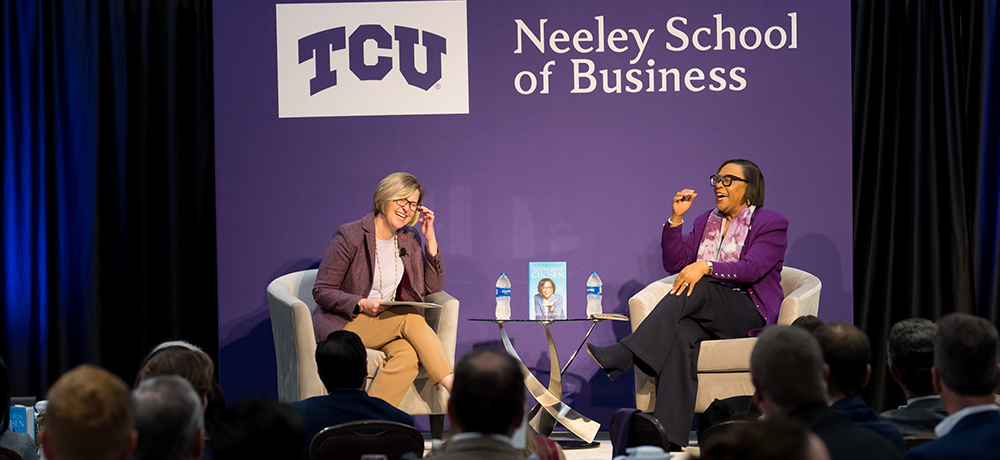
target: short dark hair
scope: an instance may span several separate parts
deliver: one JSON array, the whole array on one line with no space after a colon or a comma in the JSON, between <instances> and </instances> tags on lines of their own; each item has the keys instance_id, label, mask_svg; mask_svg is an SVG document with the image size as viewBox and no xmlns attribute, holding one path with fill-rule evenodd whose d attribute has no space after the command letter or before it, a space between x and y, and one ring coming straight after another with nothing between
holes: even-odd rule
<instances>
[{"instance_id":1,"label":"short dark hair","mask_svg":"<svg viewBox=\"0 0 1000 460\"><path fill-rule=\"evenodd\" d=\"M548 278L543 278L538 282L537 287L537 291L538 295L542 295L542 290L546 282L550 283L552 286L554 292L556 289L556 285L554 281L552 279Z\"/></svg>"},{"instance_id":2,"label":"short dark hair","mask_svg":"<svg viewBox=\"0 0 1000 460\"><path fill-rule=\"evenodd\" d=\"M823 321L817 317L813 315L807 315L796 318L791 324L791 326L803 328L804 329L813 334L816 330L825 325Z\"/></svg>"},{"instance_id":3,"label":"short dark hair","mask_svg":"<svg viewBox=\"0 0 1000 460\"><path fill-rule=\"evenodd\" d=\"M996 389L996 381L998 370L998 358L1000 343L996 327L983 318L961 313L952 313L938 320L938 333L934 343L934 365L946 386L951 390L961 395L970 396L982 396L992 394Z\"/></svg>"},{"instance_id":4,"label":"short dark hair","mask_svg":"<svg viewBox=\"0 0 1000 460\"><path fill-rule=\"evenodd\" d=\"M787 410L793 410L804 404L825 400L827 387L824 376L822 352L816 338L802 328L776 325L767 328L760 335L751 355L750 368L751 375L758 383L763 394L777 405Z\"/></svg>"},{"instance_id":5,"label":"short dark hair","mask_svg":"<svg viewBox=\"0 0 1000 460\"><path fill-rule=\"evenodd\" d=\"M814 331L822 350L825 363L829 366L829 383L831 391L838 390L847 396L854 396L860 393L864 385L867 371L871 356L870 341L865 333L852 324L845 322L833 322Z\"/></svg>"},{"instance_id":6,"label":"short dark hair","mask_svg":"<svg viewBox=\"0 0 1000 460\"><path fill-rule=\"evenodd\" d=\"M330 333L325 340L317 344L315 356L319 375L321 380L329 391L347 388L361 388L365 382L367 367L367 353L359 336L353 332L342 330Z\"/></svg>"},{"instance_id":7,"label":"short dark hair","mask_svg":"<svg viewBox=\"0 0 1000 460\"><path fill-rule=\"evenodd\" d=\"M921 394L930 394L934 392L930 369L934 366L934 340L937 334L938 326L929 320L920 318L911 318L896 323L891 330L888 342L888 363L896 369L899 376L901 385L910 392Z\"/></svg>"},{"instance_id":8,"label":"short dark hair","mask_svg":"<svg viewBox=\"0 0 1000 460\"><path fill-rule=\"evenodd\" d=\"M215 460L241 460L249 458L281 459L296 458L300 455L304 434L304 427L299 412L290 406L265 398L248 398L240 401L220 414L219 421L208 442Z\"/></svg>"},{"instance_id":9,"label":"short dark hair","mask_svg":"<svg viewBox=\"0 0 1000 460\"><path fill-rule=\"evenodd\" d=\"M725 166L729 164L735 164L741 166L744 178L747 182L746 191L744 197L748 205L752 205L760 208L764 206L765 190L765 184L763 175L760 169L756 164L749 160L743 159L731 159L722 163L718 169L720 171Z\"/></svg>"},{"instance_id":10,"label":"short dark hair","mask_svg":"<svg viewBox=\"0 0 1000 460\"><path fill-rule=\"evenodd\" d=\"M463 431L506 435L523 407L525 399L522 373L518 362L510 355L502 350L490 348L480 348L464 356L456 367L451 397L454 414Z\"/></svg>"}]
</instances>

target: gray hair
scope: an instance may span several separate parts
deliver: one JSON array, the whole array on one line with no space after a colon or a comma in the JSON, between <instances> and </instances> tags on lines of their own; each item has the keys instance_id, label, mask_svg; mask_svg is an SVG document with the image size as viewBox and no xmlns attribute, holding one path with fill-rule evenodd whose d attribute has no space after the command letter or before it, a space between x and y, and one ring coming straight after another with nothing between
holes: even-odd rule
<instances>
[{"instance_id":1,"label":"gray hair","mask_svg":"<svg viewBox=\"0 0 1000 460\"><path fill-rule=\"evenodd\" d=\"M140 460L177 460L189 458L195 440L195 436L204 425L202 400L191 384L182 377L174 375L163 375L145 379L133 392L133 401L135 408L135 425L139 435L136 451L136 458Z\"/></svg>"},{"instance_id":2,"label":"gray hair","mask_svg":"<svg viewBox=\"0 0 1000 460\"><path fill-rule=\"evenodd\" d=\"M803 328L775 325L768 328L760 335L751 355L750 370L751 376L760 384L760 389L768 399L786 410L792 410L806 403L825 400L827 388L823 368L823 356L818 340Z\"/></svg>"},{"instance_id":3,"label":"gray hair","mask_svg":"<svg viewBox=\"0 0 1000 460\"><path fill-rule=\"evenodd\" d=\"M934 343L934 365L946 386L951 390L961 395L970 396L982 396L992 394L996 389L996 381L998 373L998 358L1000 342L997 329L985 319L962 313L952 313L938 320L938 334Z\"/></svg>"}]
</instances>

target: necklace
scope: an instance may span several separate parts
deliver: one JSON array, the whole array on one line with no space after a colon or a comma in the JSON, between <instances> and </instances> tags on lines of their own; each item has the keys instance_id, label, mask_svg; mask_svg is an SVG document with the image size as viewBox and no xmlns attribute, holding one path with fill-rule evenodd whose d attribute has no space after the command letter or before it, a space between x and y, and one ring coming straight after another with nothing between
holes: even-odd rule
<instances>
[{"instance_id":1,"label":"necklace","mask_svg":"<svg viewBox=\"0 0 1000 460\"><path fill-rule=\"evenodd\" d=\"M379 254L376 254L376 264L380 280L379 287L379 291L384 300L394 300L394 296L396 288L396 280L398 277L398 265L395 260L398 254L398 235L394 235L393 239L394 245L393 260L394 276L392 280L392 286L393 286L390 297L386 298L384 295L384 278L382 274Z\"/></svg>"}]
</instances>

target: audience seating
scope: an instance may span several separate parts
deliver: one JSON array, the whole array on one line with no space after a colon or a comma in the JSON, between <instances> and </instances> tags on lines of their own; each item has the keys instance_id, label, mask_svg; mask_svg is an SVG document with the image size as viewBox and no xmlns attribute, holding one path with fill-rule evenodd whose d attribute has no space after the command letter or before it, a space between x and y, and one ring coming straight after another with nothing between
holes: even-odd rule
<instances>
[{"instance_id":1,"label":"audience seating","mask_svg":"<svg viewBox=\"0 0 1000 460\"><path fill-rule=\"evenodd\" d=\"M666 452L671 452L671 444L661 423L654 416L641 412L637 412L624 421L617 421L617 413L611 416L609 426L609 430L612 434L616 432L615 427L617 423L633 423L628 432L628 437L625 447L645 446L646 445L659 447ZM678 446L672 450L679 450Z\"/></svg>"},{"instance_id":2,"label":"audience seating","mask_svg":"<svg viewBox=\"0 0 1000 460\"><path fill-rule=\"evenodd\" d=\"M275 279L267 288L276 355L279 401L290 402L327 394L325 387L319 378L315 358L316 343L311 314L316 307L312 292L318 270L312 269L288 274ZM418 377L398 406L402 410L412 415L431 414L432 437L440 439L443 433L444 414L446 414L448 393L441 385L429 385L425 371L421 368ZM443 308L426 310L425 317L428 323L436 332L450 361L454 366L457 332L459 301L444 291L426 296L426 302L441 304ZM385 358L385 354L377 350L368 349L368 362L369 384L376 374Z\"/></svg>"},{"instance_id":3,"label":"audience seating","mask_svg":"<svg viewBox=\"0 0 1000 460\"><path fill-rule=\"evenodd\" d=\"M696 412L701 413L716 399L722 399L734 396L754 394L749 373L749 358L757 338L722 339L702 341L698 361L698 393L696 403ZM785 266L781 273L781 285L785 293L777 324L787 325L800 316L816 315L818 311L821 282L817 277L804 271ZM673 283L674 275L654 282L629 299L630 318L633 332L651 311L668 292ZM652 412L655 405L655 380L636 368L635 373L636 407L645 412Z\"/></svg>"},{"instance_id":4,"label":"audience seating","mask_svg":"<svg viewBox=\"0 0 1000 460\"><path fill-rule=\"evenodd\" d=\"M387 460L397 460L407 453L414 453L417 459L423 457L424 443L422 435L414 428L404 424L388 421L367 420L342 424L327 428L317 433L310 444L309 455L310 460L359 460L364 454L381 454L386 456Z\"/></svg>"}]
</instances>

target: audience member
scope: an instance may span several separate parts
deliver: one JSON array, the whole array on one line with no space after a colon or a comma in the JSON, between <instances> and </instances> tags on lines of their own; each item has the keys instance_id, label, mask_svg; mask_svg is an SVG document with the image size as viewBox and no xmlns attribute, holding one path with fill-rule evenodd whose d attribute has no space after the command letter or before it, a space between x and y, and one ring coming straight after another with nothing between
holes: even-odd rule
<instances>
[{"instance_id":1,"label":"audience member","mask_svg":"<svg viewBox=\"0 0 1000 460\"><path fill-rule=\"evenodd\" d=\"M283 460L297 457L304 437L302 422L296 410L288 406L269 399L245 399L220 413L216 432L208 442L208 452L213 460L239 460L256 459Z\"/></svg>"},{"instance_id":2,"label":"audience member","mask_svg":"<svg viewBox=\"0 0 1000 460\"><path fill-rule=\"evenodd\" d=\"M736 424L731 431L712 437L710 442L701 447L700 460L830 460L830 455L823 441L800 423L792 420L763 420L758 422L749 422Z\"/></svg>"},{"instance_id":3,"label":"audience member","mask_svg":"<svg viewBox=\"0 0 1000 460\"><path fill-rule=\"evenodd\" d=\"M871 355L870 342L866 334L852 324L844 322L833 322L814 331L823 353L823 358L829 369L828 387L826 400L834 412L879 434L893 444L902 454L906 449L906 444L898 428L867 405L860 395L862 389L868 384L871 374L870 359Z\"/></svg>"},{"instance_id":4,"label":"audience member","mask_svg":"<svg viewBox=\"0 0 1000 460\"><path fill-rule=\"evenodd\" d=\"M938 331L934 343L934 365L931 372L934 388L940 395L941 401L949 416L936 426L935 431L939 439L928 442L907 452L906 459L1000 459L1000 449L996 448L1000 436L1000 412L994 402L994 394L1000 382L1000 348L997 329L984 319L961 313L947 315L938 321Z\"/></svg>"},{"instance_id":5,"label":"audience member","mask_svg":"<svg viewBox=\"0 0 1000 460\"><path fill-rule=\"evenodd\" d=\"M756 391L754 398L766 418L778 420L791 419L805 424L824 442L833 460L898 459L902 456L890 443L880 436L836 414L826 403L826 369L818 341L808 332L801 328L786 326L771 326L760 335L752 353L750 367L751 379Z\"/></svg>"},{"instance_id":6,"label":"audience member","mask_svg":"<svg viewBox=\"0 0 1000 460\"><path fill-rule=\"evenodd\" d=\"M206 436L210 436L213 430L217 414L226 407L225 400L214 371L214 363L210 356L197 346L185 341L167 341L158 345L144 358L136 379L135 386L139 385L146 378L162 375L178 375L188 380L203 400L204 418L206 429Z\"/></svg>"},{"instance_id":7,"label":"audience member","mask_svg":"<svg viewBox=\"0 0 1000 460\"><path fill-rule=\"evenodd\" d=\"M521 425L524 413L524 391L522 374L518 362L506 352L496 349L482 348L464 356L456 367L452 393L448 405L448 414L454 434L445 445L444 451L438 458L442 460L475 459L491 460L518 459L518 455L512 446L511 435Z\"/></svg>"},{"instance_id":8,"label":"audience member","mask_svg":"<svg viewBox=\"0 0 1000 460\"><path fill-rule=\"evenodd\" d=\"M315 355L320 378L330 394L290 403L301 414L306 435L302 448L302 458L308 458L309 446L313 437L324 428L344 423L362 420L386 420L398 422L413 426L414 422L412 416L396 408L384 400L370 396L363 390L367 376L367 352L358 335L351 331L341 330L330 333L325 340L317 344Z\"/></svg>"},{"instance_id":9,"label":"audience member","mask_svg":"<svg viewBox=\"0 0 1000 460\"><path fill-rule=\"evenodd\" d=\"M23 460L37 460L37 450L31 436L25 433L21 433L10 431L10 410L4 410L0 416L0 447L9 449L19 454ZM3 359L0 357L0 396L1 400L6 401L5 409L11 407L11 392L9 375Z\"/></svg>"},{"instance_id":10,"label":"audience member","mask_svg":"<svg viewBox=\"0 0 1000 460\"><path fill-rule=\"evenodd\" d=\"M204 429L202 400L193 387L185 378L174 375L164 375L146 379L133 391L133 400L135 411L135 426L139 436L136 451L136 460L178 460L201 459L204 447Z\"/></svg>"},{"instance_id":11,"label":"audience member","mask_svg":"<svg viewBox=\"0 0 1000 460\"><path fill-rule=\"evenodd\" d=\"M933 434L935 426L946 417L947 413L933 387L931 372L933 365L933 342L937 332L937 327L932 321L916 318L900 321L893 326L888 342L888 363L890 374L903 390L906 400L906 405L882 413L882 415L896 425L903 436L909 436Z\"/></svg>"},{"instance_id":12,"label":"audience member","mask_svg":"<svg viewBox=\"0 0 1000 460\"><path fill-rule=\"evenodd\" d=\"M825 324L822 320L817 317L813 315L806 315L796 318L791 324L791 326L799 327L804 329L813 334L819 328L824 326Z\"/></svg>"},{"instance_id":13,"label":"audience member","mask_svg":"<svg viewBox=\"0 0 1000 460\"><path fill-rule=\"evenodd\" d=\"M38 435L45 457L49 460L116 460L129 458L132 454L136 443L136 432L133 428L133 408L130 390L123 380L105 370L91 365L81 365L61 376L47 393L47 406L44 427Z\"/></svg>"}]
</instances>

